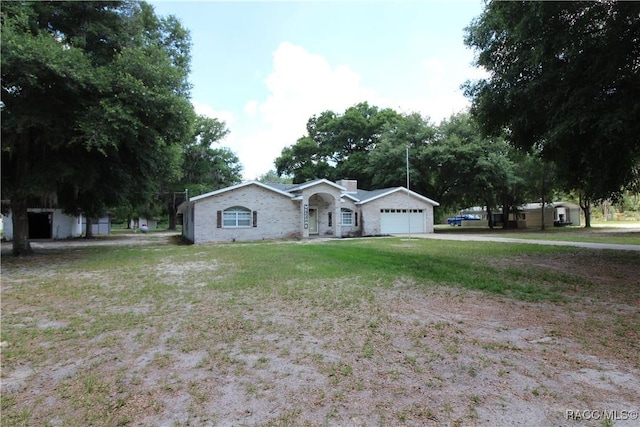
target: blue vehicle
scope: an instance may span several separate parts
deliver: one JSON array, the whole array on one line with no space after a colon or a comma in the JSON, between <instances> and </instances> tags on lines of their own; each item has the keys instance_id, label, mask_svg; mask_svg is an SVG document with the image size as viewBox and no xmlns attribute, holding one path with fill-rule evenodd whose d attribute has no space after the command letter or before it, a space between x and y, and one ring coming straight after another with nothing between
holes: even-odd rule
<instances>
[{"instance_id":1,"label":"blue vehicle","mask_svg":"<svg viewBox=\"0 0 640 427\"><path fill-rule=\"evenodd\" d=\"M466 221L478 221L481 219L473 215L467 214L464 215L457 215L456 217L448 218L447 220L447 224L453 226L461 226L463 220Z\"/></svg>"}]
</instances>

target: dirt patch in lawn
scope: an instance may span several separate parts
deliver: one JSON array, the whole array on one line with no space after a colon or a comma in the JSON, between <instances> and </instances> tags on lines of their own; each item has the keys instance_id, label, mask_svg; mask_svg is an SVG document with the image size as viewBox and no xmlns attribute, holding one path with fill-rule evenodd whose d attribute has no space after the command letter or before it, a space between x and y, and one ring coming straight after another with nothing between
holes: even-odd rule
<instances>
[{"instance_id":1,"label":"dirt patch in lawn","mask_svg":"<svg viewBox=\"0 0 640 427\"><path fill-rule=\"evenodd\" d=\"M566 291L562 302L530 302L451 287L427 287L408 278L375 285L360 283L357 277L341 280L286 284L276 289L221 291L206 287L211 280L224 280L216 260L195 259L192 264L207 275L207 280L193 279L184 263L179 269L170 269L171 260L150 268L137 286L149 286L150 294L120 299L109 293L109 286L118 287L107 270L87 272L59 271L49 256L29 263L29 275L17 264L2 265L2 389L3 425L179 426L184 425L419 425L423 426L514 425L603 425L604 416L615 416L615 426L636 425L640 399L640 284L637 269L622 263L600 262L600 252L584 250L551 259L531 257L506 261L499 268L546 268L557 271L578 266L585 281ZM103 286L81 296L73 293L97 283ZM64 284L74 282L74 291Z\"/></svg>"}]
</instances>

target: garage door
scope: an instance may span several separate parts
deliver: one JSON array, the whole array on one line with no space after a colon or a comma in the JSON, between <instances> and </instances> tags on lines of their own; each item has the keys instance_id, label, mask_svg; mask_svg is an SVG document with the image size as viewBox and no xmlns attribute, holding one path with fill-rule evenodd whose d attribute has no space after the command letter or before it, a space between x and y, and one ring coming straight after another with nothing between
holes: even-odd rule
<instances>
[{"instance_id":1,"label":"garage door","mask_svg":"<svg viewBox=\"0 0 640 427\"><path fill-rule=\"evenodd\" d=\"M421 209L381 209L381 233L386 234L425 233L425 212Z\"/></svg>"}]
</instances>

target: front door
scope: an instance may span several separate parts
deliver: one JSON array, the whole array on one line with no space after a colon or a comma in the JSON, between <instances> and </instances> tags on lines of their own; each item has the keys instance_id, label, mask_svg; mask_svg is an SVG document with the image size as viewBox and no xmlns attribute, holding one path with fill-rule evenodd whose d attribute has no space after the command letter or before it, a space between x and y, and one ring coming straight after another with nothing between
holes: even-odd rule
<instances>
[{"instance_id":1,"label":"front door","mask_svg":"<svg viewBox=\"0 0 640 427\"><path fill-rule=\"evenodd\" d=\"M318 222L317 209L313 208L309 208L309 234L318 234Z\"/></svg>"}]
</instances>

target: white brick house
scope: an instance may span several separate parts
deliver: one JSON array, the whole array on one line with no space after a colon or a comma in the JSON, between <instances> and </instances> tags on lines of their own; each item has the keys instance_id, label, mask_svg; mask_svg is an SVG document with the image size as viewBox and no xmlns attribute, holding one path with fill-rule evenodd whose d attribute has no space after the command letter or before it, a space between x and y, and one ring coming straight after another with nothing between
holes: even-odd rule
<instances>
[{"instance_id":1,"label":"white brick house","mask_svg":"<svg viewBox=\"0 0 640 427\"><path fill-rule=\"evenodd\" d=\"M439 203L403 187L399 187L370 191L357 189L357 182L353 180L341 180L336 183L323 179L300 184L267 184L256 181L250 181L194 197L179 206L178 211L183 217L183 238L194 243L296 238L319 236L348 237L408 233L432 233L434 224L433 209Z\"/></svg>"}]
</instances>

